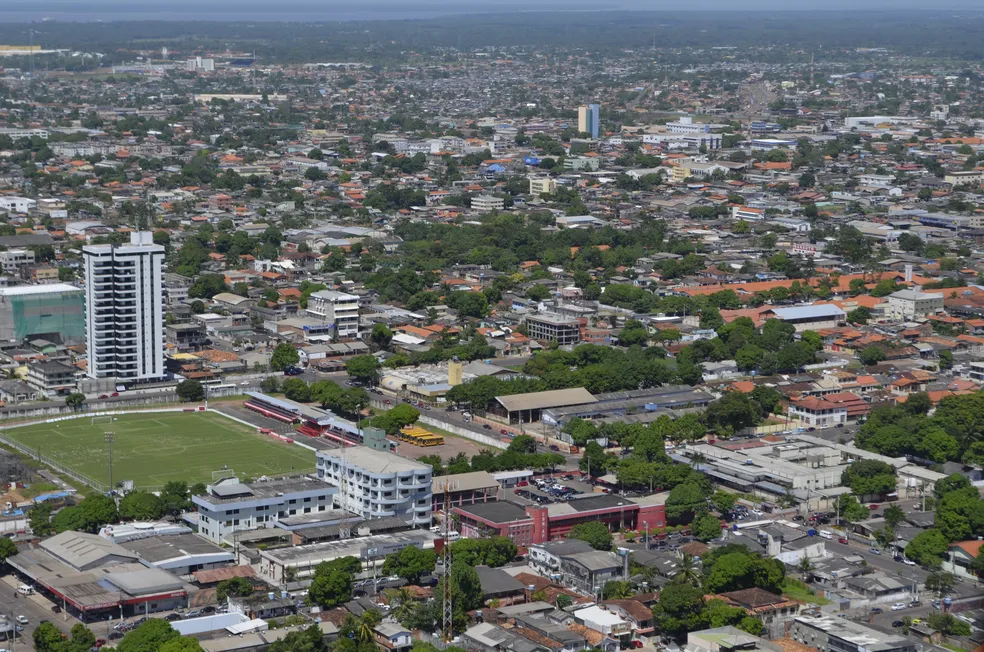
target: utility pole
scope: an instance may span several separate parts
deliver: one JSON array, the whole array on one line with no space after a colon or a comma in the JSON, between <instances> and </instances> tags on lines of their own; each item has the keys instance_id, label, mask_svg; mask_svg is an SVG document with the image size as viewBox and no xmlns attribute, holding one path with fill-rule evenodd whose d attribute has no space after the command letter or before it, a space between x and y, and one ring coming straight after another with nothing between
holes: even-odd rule
<instances>
[{"instance_id":1,"label":"utility pole","mask_svg":"<svg viewBox=\"0 0 984 652\"><path fill-rule=\"evenodd\" d=\"M106 432L104 435L104 440L108 445L109 477L109 491L111 495L113 492L113 488L112 455L112 447L115 437L114 433L110 432Z\"/></svg>"}]
</instances>

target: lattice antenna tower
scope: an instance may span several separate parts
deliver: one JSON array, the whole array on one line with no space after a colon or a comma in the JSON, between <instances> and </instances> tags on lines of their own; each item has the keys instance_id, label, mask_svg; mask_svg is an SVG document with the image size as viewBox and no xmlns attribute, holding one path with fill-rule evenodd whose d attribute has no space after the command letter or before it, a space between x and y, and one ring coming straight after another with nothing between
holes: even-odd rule
<instances>
[{"instance_id":1,"label":"lattice antenna tower","mask_svg":"<svg viewBox=\"0 0 984 652\"><path fill-rule=\"evenodd\" d=\"M442 637L445 643L450 643L453 638L453 601L450 574L450 570L453 560L450 542L450 534L452 530L451 509L451 493L460 487L460 481L446 480L443 483L443 525L442 530L444 541L442 556L444 571L444 577L442 601Z\"/></svg>"}]
</instances>

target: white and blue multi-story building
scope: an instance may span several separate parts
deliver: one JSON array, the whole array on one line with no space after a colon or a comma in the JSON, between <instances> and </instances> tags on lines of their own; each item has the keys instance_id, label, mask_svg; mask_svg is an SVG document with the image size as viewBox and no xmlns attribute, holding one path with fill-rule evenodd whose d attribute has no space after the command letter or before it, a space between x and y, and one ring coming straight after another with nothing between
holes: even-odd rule
<instances>
[{"instance_id":1,"label":"white and blue multi-story building","mask_svg":"<svg viewBox=\"0 0 984 652\"><path fill-rule=\"evenodd\" d=\"M192 502L197 506L199 534L208 540L219 543L232 537L235 532L274 527L279 520L294 516L331 510L336 488L310 477L290 477L244 484L236 478L223 479L208 486L205 494L192 496Z\"/></svg>"},{"instance_id":2,"label":"white and blue multi-story building","mask_svg":"<svg viewBox=\"0 0 984 652\"><path fill-rule=\"evenodd\" d=\"M317 471L320 479L337 489L336 501L341 508L367 519L389 517L396 517L413 526L430 525L432 509L432 466L391 453L361 446L318 451Z\"/></svg>"}]
</instances>

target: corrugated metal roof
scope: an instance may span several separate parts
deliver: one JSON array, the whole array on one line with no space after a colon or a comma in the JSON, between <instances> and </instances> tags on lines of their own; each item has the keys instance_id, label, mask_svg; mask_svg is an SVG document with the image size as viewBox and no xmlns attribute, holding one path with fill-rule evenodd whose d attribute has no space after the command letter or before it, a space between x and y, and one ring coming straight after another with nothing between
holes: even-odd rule
<instances>
[{"instance_id":1,"label":"corrugated metal roof","mask_svg":"<svg viewBox=\"0 0 984 652\"><path fill-rule=\"evenodd\" d=\"M582 404L596 403L597 399L584 388L571 388L565 389L497 397L496 400L508 411L544 409Z\"/></svg>"},{"instance_id":2,"label":"corrugated metal roof","mask_svg":"<svg viewBox=\"0 0 984 652\"><path fill-rule=\"evenodd\" d=\"M783 320L796 319L830 317L844 317L845 313L841 308L831 304L822 304L820 305L815 305L784 308L775 308L773 311L778 318Z\"/></svg>"}]
</instances>

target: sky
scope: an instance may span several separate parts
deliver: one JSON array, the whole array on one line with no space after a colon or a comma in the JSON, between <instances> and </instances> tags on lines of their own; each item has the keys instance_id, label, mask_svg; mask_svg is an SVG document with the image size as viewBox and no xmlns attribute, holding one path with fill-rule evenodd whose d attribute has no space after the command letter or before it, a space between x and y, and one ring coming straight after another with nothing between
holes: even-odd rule
<instances>
[{"instance_id":1,"label":"sky","mask_svg":"<svg viewBox=\"0 0 984 652\"><path fill-rule=\"evenodd\" d=\"M486 0L361 0L282 0L276 3L265 0L0 0L0 20L18 22L39 20L46 18L64 21L173 20L177 19L295 21L431 18L444 15L471 13L502 13L543 10L600 10L604 11L625 10L680 11L685 10L763 11L820 10L853 12L859 10L927 10L924 0L756 0L694 0L684 3L668 0L541 0L490 2ZM984 12L982 0L938 0L932 7L934 11L949 10Z\"/></svg>"}]
</instances>

